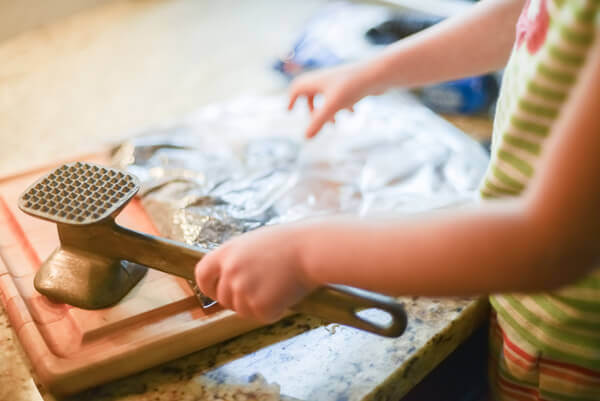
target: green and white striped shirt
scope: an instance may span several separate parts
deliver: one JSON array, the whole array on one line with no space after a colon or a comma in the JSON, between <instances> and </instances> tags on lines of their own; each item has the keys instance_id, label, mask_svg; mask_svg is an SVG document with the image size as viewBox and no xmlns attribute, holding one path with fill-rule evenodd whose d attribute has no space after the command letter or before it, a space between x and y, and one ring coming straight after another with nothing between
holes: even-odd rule
<instances>
[{"instance_id":1,"label":"green and white striped shirt","mask_svg":"<svg viewBox=\"0 0 600 401\"><path fill-rule=\"evenodd\" d=\"M528 0L517 26L517 40L505 72L494 125L491 162L480 188L481 198L496 198L519 195L527 186L538 168L540 157L555 122L561 113L595 39L600 36L600 0ZM524 359L535 365L542 359L566 364L591 370L591 378L600 373L600 268L582 280L558 291L535 294L507 294L491 296L491 300L504 334L514 343L517 354L522 351ZM567 400L600 400L600 376L590 380L596 384L573 386L572 377L563 372L561 380L557 375L550 377L516 365L511 371L509 363L504 363L504 374L511 379L508 391L517 391L510 385L526 384L541 389L536 398L528 398L524 389L520 399ZM498 399L511 399L510 397L497 395Z\"/></svg>"}]
</instances>

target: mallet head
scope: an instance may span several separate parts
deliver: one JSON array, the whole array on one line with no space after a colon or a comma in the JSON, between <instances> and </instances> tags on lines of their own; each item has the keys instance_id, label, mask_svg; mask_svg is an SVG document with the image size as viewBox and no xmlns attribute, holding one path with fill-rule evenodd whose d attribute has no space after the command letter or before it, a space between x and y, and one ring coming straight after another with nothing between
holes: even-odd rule
<instances>
[{"instance_id":1,"label":"mallet head","mask_svg":"<svg viewBox=\"0 0 600 401\"><path fill-rule=\"evenodd\" d=\"M86 225L98 223L110 217L114 217L138 191L140 187L138 179L129 173L110 168L89 163L76 162L64 165L48 173L26 189L19 199L18 206L24 212L33 216L61 224L78 225Z\"/></svg>"},{"instance_id":2,"label":"mallet head","mask_svg":"<svg viewBox=\"0 0 600 401\"><path fill-rule=\"evenodd\" d=\"M89 230L100 223L112 221L139 189L139 183L136 177L126 172L90 163L75 162L67 164L53 170L28 187L18 200L18 206L23 212L58 224L59 235L79 228ZM81 248L72 244L64 244L61 236L61 244L44 263L37 272L34 283L37 290L52 300L88 309L102 308L116 303L143 277L147 269L137 264L95 253L86 252Z\"/></svg>"}]
</instances>

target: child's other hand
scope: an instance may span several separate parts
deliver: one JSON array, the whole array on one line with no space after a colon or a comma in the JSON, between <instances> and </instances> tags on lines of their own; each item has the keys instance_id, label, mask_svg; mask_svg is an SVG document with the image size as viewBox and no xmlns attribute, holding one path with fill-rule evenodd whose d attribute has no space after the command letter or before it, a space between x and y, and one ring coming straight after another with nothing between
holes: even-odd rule
<instances>
[{"instance_id":1,"label":"child's other hand","mask_svg":"<svg viewBox=\"0 0 600 401\"><path fill-rule=\"evenodd\" d=\"M325 123L329 121L334 122L336 112L342 109L353 111L354 104L369 93L367 80L362 65L352 64L303 74L292 82L290 93L290 102L288 108L292 109L299 96L306 96L309 109L312 115L310 124L306 131L306 136L310 138L316 135ZM315 96L320 94L325 98L321 107L315 110L314 103Z\"/></svg>"},{"instance_id":2,"label":"child's other hand","mask_svg":"<svg viewBox=\"0 0 600 401\"><path fill-rule=\"evenodd\" d=\"M291 226L263 228L232 239L208 254L196 265L195 276L199 289L206 295L216 300L225 307L236 311L242 316L268 323L278 320L290 306L294 305L318 285L309 281L302 265L301 251L298 245L297 234Z\"/></svg>"}]
</instances>

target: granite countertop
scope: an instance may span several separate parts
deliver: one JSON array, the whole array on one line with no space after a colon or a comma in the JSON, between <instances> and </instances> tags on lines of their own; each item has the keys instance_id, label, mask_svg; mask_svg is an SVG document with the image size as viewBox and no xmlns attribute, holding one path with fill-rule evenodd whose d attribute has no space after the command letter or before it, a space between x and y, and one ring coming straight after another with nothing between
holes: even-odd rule
<instances>
[{"instance_id":1,"label":"granite countertop","mask_svg":"<svg viewBox=\"0 0 600 401\"><path fill-rule=\"evenodd\" d=\"M414 297L403 299L409 316L408 328L404 335L396 339L384 338L335 324L325 324L318 319L299 315L286 318L277 323L148 370L75 395L72 400L140 401L211 400L301 400L309 401L332 400L397 400L461 343L485 318L488 309L485 300L455 299L427 299ZM0 399L13 401L43 399L47 401L54 399L51 394L37 392L31 373L31 369L2 310L0 320Z\"/></svg>"},{"instance_id":2,"label":"granite countertop","mask_svg":"<svg viewBox=\"0 0 600 401\"><path fill-rule=\"evenodd\" d=\"M322 0L238 2L212 2L151 0L142 2L133 0L110 2L0 43L0 133L0 176L86 151L93 151L100 145L159 124L170 124L201 105L250 91L271 92L281 91L285 84L270 72L264 61L285 52L304 21L322 4ZM303 316L292 316L272 325L132 376L110 383L74 397L83 400L269 400L273 399L328 400L371 400L398 399L471 333L485 318L488 304L483 300L405 298L409 320L408 331L400 339L387 339ZM9 323L4 309L0 309L0 400L53 400L53 396L37 389L30 366Z\"/></svg>"}]
</instances>

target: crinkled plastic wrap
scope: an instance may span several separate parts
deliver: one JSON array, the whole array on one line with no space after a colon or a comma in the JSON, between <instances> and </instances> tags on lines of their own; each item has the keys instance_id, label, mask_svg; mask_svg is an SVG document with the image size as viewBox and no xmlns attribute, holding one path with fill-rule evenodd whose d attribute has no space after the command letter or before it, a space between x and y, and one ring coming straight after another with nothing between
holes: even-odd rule
<instances>
[{"instance_id":1,"label":"crinkled plastic wrap","mask_svg":"<svg viewBox=\"0 0 600 401\"><path fill-rule=\"evenodd\" d=\"M366 98L357 105L353 114L342 112L337 115L335 125L328 125L314 140L305 140L302 135L310 119L306 108L299 107L291 113L286 110L287 99L282 96L247 96L226 103L203 107L179 125L147 133L121 145L114 153L114 164L138 176L141 182L140 196L146 209L162 235L211 250L231 237L262 226L290 222L313 216L344 213L367 217L382 213L413 213L452 205L472 200L488 161L487 153L474 141L418 103L409 94L397 93L375 98Z\"/></svg>"}]
</instances>

